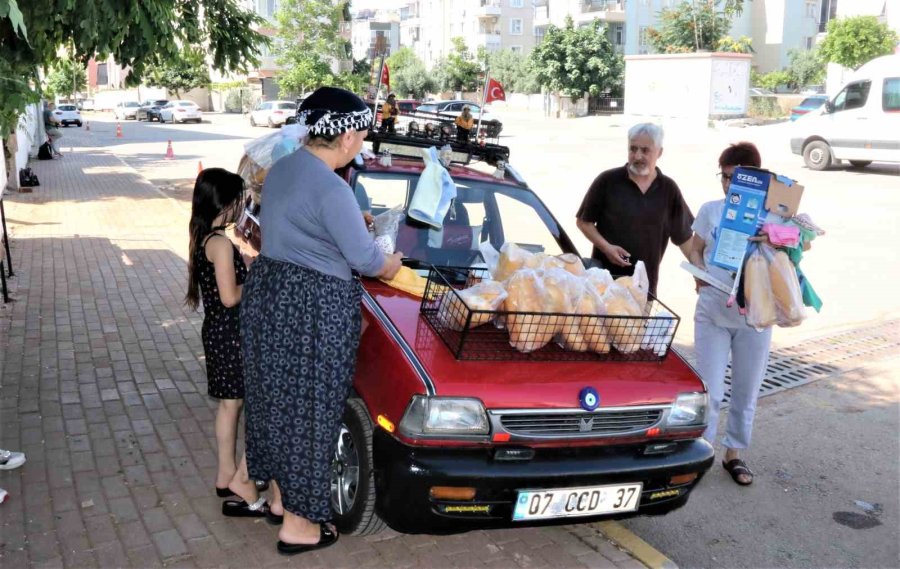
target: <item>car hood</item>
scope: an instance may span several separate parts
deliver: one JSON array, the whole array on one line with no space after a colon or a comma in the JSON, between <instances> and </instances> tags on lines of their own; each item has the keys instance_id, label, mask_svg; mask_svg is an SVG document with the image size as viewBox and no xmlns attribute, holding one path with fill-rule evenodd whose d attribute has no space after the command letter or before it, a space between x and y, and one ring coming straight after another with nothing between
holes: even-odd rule
<instances>
[{"instance_id":1,"label":"car hood","mask_svg":"<svg viewBox=\"0 0 900 569\"><path fill-rule=\"evenodd\" d=\"M364 279L364 287L371 300L378 305L380 314L369 313L367 317L379 320L381 325L392 327L396 330L394 345L385 347L381 353L388 355L392 349L399 352L407 346L433 385L435 394L439 396L462 396L479 398L489 409L512 408L575 408L579 406L579 392L586 387L594 387L600 395L602 406L621 406L670 404L679 393L705 391L705 387L697 375L674 351L662 362L600 362L468 361L455 359L441 339L420 315L420 299L372 279Z\"/></svg>"}]
</instances>

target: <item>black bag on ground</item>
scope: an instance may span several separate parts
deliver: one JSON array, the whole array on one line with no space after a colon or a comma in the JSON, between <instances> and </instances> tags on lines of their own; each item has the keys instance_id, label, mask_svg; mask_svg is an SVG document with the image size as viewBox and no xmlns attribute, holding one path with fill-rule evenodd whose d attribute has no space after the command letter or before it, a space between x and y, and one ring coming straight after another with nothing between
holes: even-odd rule
<instances>
[{"instance_id":1,"label":"black bag on ground","mask_svg":"<svg viewBox=\"0 0 900 569\"><path fill-rule=\"evenodd\" d=\"M44 142L46 143L41 144L39 148L38 155L38 159L43 160L49 160L53 158L52 148L49 142Z\"/></svg>"},{"instance_id":2,"label":"black bag on ground","mask_svg":"<svg viewBox=\"0 0 900 569\"><path fill-rule=\"evenodd\" d=\"M20 187L35 187L40 185L38 178L31 168L27 168L20 169L19 174Z\"/></svg>"}]
</instances>

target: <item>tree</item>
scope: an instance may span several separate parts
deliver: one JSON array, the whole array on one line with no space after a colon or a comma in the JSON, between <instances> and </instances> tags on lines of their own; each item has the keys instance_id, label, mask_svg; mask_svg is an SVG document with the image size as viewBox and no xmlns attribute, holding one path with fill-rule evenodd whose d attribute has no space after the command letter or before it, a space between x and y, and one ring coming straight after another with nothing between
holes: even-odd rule
<instances>
[{"instance_id":1,"label":"tree","mask_svg":"<svg viewBox=\"0 0 900 569\"><path fill-rule=\"evenodd\" d=\"M56 61L53 65L51 73L46 77L45 93L49 96L61 96L73 94L84 91L87 80L85 66L68 58L63 58Z\"/></svg>"},{"instance_id":2,"label":"tree","mask_svg":"<svg viewBox=\"0 0 900 569\"><path fill-rule=\"evenodd\" d=\"M694 0L682 2L674 7L662 10L659 14L660 26L648 30L648 40L653 49L660 53L682 53L700 51L714 51L719 47L720 41L726 37L731 26L732 17L741 15L743 8L743 0Z\"/></svg>"},{"instance_id":3,"label":"tree","mask_svg":"<svg viewBox=\"0 0 900 569\"><path fill-rule=\"evenodd\" d=\"M92 57L105 58L110 55L117 63L130 69L126 82L130 85L139 84L149 63L177 57L183 45L201 48L210 54L213 67L224 72L240 72L258 63L259 50L269 41L254 28L265 22L236 0L84 0L73 1L53 0L34 1L0 0L0 73L3 83L0 93L0 133L5 135L15 128L18 118L28 103L36 100L41 87L36 80L37 67L50 67L60 47L73 46L75 60L85 63Z\"/></svg>"},{"instance_id":4,"label":"tree","mask_svg":"<svg viewBox=\"0 0 900 569\"><path fill-rule=\"evenodd\" d=\"M438 87L433 75L427 71L424 64L410 47L402 47L385 60L390 72L391 90L401 96L409 96L413 98L421 99L429 92L433 91Z\"/></svg>"},{"instance_id":5,"label":"tree","mask_svg":"<svg viewBox=\"0 0 900 569\"><path fill-rule=\"evenodd\" d=\"M476 91L479 85L478 74L482 69L470 52L462 37L455 37L451 40L453 49L445 60L438 65L437 75L440 79L439 87L444 90L461 91Z\"/></svg>"},{"instance_id":6,"label":"tree","mask_svg":"<svg viewBox=\"0 0 900 569\"><path fill-rule=\"evenodd\" d=\"M777 70L762 75L758 75L756 85L770 90L775 91L777 87L781 86L790 85L792 77L789 73L783 70Z\"/></svg>"},{"instance_id":7,"label":"tree","mask_svg":"<svg viewBox=\"0 0 900 569\"><path fill-rule=\"evenodd\" d=\"M210 81L207 64L202 53L197 50L186 48L177 57L155 64L148 68L146 75L147 83L151 86L164 88L174 93L180 100L182 92L187 92L196 88L209 87Z\"/></svg>"},{"instance_id":8,"label":"tree","mask_svg":"<svg viewBox=\"0 0 900 569\"><path fill-rule=\"evenodd\" d=\"M854 70L874 58L892 53L898 41L898 35L885 24L880 22L873 16L857 16L847 18L835 19L828 22L827 31L825 38L819 47L819 52L825 61L832 62Z\"/></svg>"},{"instance_id":9,"label":"tree","mask_svg":"<svg viewBox=\"0 0 900 569\"><path fill-rule=\"evenodd\" d=\"M605 28L599 20L595 20L592 24L576 29L571 17L567 17L563 28L549 26L544 39L531 53L531 60L538 82L549 89L578 99L586 92L593 96L620 88L623 80L624 60L615 50L605 34Z\"/></svg>"},{"instance_id":10,"label":"tree","mask_svg":"<svg viewBox=\"0 0 900 569\"><path fill-rule=\"evenodd\" d=\"M823 62L817 49L811 50L791 50L789 53L789 64L787 71L791 78L791 86L798 88L808 85L814 85L822 82L825 75L825 63Z\"/></svg>"},{"instance_id":11,"label":"tree","mask_svg":"<svg viewBox=\"0 0 900 569\"><path fill-rule=\"evenodd\" d=\"M509 50L503 49L488 55L488 66L491 76L502 84L507 92L525 93L530 94L540 92L540 84L537 79L537 74L528 56Z\"/></svg>"},{"instance_id":12,"label":"tree","mask_svg":"<svg viewBox=\"0 0 900 569\"><path fill-rule=\"evenodd\" d=\"M282 0L276 15L277 27L275 47L276 62L284 68L277 78L280 88L294 94L299 94L320 86L337 84L339 80L332 70L332 62L349 59L351 55L351 46L341 35L341 24L346 18L347 3L328 0Z\"/></svg>"}]
</instances>

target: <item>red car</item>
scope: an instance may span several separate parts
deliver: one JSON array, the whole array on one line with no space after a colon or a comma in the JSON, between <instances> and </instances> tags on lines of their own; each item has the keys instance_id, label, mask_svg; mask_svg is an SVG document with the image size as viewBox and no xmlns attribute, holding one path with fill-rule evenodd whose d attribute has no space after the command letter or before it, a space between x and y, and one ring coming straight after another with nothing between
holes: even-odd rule
<instances>
[{"instance_id":1,"label":"red car","mask_svg":"<svg viewBox=\"0 0 900 569\"><path fill-rule=\"evenodd\" d=\"M347 406L334 463L332 503L338 528L347 533L366 534L381 530L385 523L398 531L440 533L495 527L513 527L665 513L686 504L689 494L712 464L715 451L702 437L706 424L707 393L704 383L676 352L646 361L566 361L565 352L547 346L528 358L516 358L500 345L482 360L459 358L444 334L424 317L422 300L374 279L362 278L364 327L353 391ZM506 240L547 254L576 253L574 245L544 204L509 165L501 179L465 164L453 164L449 169L459 194L440 232L401 223L397 245L435 286L439 266L474 267L482 260L477 244L487 239L498 249ZM341 172L352 188L366 193L373 214L409 203L424 165L416 150L403 157L403 146L385 135L370 133L376 147L391 143L392 165L359 159ZM253 249L259 249L259 229L253 211L242 218L238 232ZM474 151L490 162L509 157L504 147L490 145ZM482 326L486 333L504 333L491 326Z\"/></svg>"}]
</instances>

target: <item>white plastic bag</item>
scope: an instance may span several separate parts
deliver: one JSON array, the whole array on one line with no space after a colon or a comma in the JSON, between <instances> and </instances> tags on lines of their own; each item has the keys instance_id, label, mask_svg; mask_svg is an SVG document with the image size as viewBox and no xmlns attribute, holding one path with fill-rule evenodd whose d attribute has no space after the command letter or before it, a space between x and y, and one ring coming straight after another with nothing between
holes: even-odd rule
<instances>
[{"instance_id":1,"label":"white plastic bag","mask_svg":"<svg viewBox=\"0 0 900 569\"><path fill-rule=\"evenodd\" d=\"M623 318L608 318L606 324L614 347L619 351L626 354L635 352L640 349L644 333L645 320L643 318L643 311L638 305L630 291L618 283L611 283L602 297L608 316L625 317Z\"/></svg>"},{"instance_id":2,"label":"white plastic bag","mask_svg":"<svg viewBox=\"0 0 900 569\"><path fill-rule=\"evenodd\" d=\"M627 288L639 306L643 313L646 309L649 290L649 281L644 262L639 260L637 262L632 276L619 277L615 282Z\"/></svg>"},{"instance_id":3,"label":"white plastic bag","mask_svg":"<svg viewBox=\"0 0 900 569\"><path fill-rule=\"evenodd\" d=\"M675 318L673 314L663 308L655 317L648 320L644 336L641 342L641 348L654 351L656 355L661 357L665 355L667 349L673 338L675 323Z\"/></svg>"},{"instance_id":4,"label":"white plastic bag","mask_svg":"<svg viewBox=\"0 0 900 569\"><path fill-rule=\"evenodd\" d=\"M396 249L396 243L399 230L399 225L403 220L405 216L402 206L397 206L374 217L373 220L375 239L376 245L384 252L388 254L393 254Z\"/></svg>"},{"instance_id":5,"label":"white plastic bag","mask_svg":"<svg viewBox=\"0 0 900 569\"><path fill-rule=\"evenodd\" d=\"M502 284L489 280L484 280L468 288L457 291L455 295L450 291L442 297L438 312L439 320L451 329L457 331L463 330L470 311L491 311L489 312L475 312L471 314L470 329L490 322L500 308L507 297L507 293ZM461 305L460 301L465 304L465 307Z\"/></svg>"}]
</instances>

